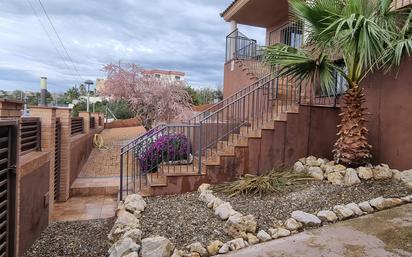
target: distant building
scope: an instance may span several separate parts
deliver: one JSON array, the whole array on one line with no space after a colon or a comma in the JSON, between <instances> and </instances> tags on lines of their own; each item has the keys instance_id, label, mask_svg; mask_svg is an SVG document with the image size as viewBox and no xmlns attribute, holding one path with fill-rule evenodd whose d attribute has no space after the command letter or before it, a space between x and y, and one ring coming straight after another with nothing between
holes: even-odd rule
<instances>
[{"instance_id":1,"label":"distant building","mask_svg":"<svg viewBox=\"0 0 412 257\"><path fill-rule=\"evenodd\" d=\"M154 69L152 70L145 70L143 71L143 75L150 77L167 80L174 81L184 81L185 79L185 74L184 72L176 71L170 71Z\"/></svg>"},{"instance_id":2,"label":"distant building","mask_svg":"<svg viewBox=\"0 0 412 257\"><path fill-rule=\"evenodd\" d=\"M104 85L106 80L101 78L97 78L96 81L96 88L95 86L96 92L97 92L101 91L104 87Z\"/></svg>"}]
</instances>

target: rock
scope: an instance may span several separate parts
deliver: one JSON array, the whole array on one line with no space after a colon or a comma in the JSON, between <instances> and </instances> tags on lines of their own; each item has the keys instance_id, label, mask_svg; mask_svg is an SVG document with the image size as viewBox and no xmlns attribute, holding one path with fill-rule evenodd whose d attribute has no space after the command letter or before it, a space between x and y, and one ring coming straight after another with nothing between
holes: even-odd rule
<instances>
[{"instance_id":1,"label":"rock","mask_svg":"<svg viewBox=\"0 0 412 257\"><path fill-rule=\"evenodd\" d=\"M323 221L331 222L335 222L338 218L334 212L327 210L322 210L317 213L318 218L322 220Z\"/></svg>"},{"instance_id":2,"label":"rock","mask_svg":"<svg viewBox=\"0 0 412 257\"><path fill-rule=\"evenodd\" d=\"M257 237L260 241L265 242L271 240L272 238L266 231L262 230L260 230L257 235Z\"/></svg>"},{"instance_id":3,"label":"rock","mask_svg":"<svg viewBox=\"0 0 412 257\"><path fill-rule=\"evenodd\" d=\"M217 197L215 197L212 201L208 203L208 207L213 209L214 210L221 205L225 203L224 201Z\"/></svg>"},{"instance_id":4,"label":"rock","mask_svg":"<svg viewBox=\"0 0 412 257\"><path fill-rule=\"evenodd\" d=\"M322 164L319 163L317 158L313 156L308 156L310 157L306 158L306 166L311 167L318 167Z\"/></svg>"},{"instance_id":5,"label":"rock","mask_svg":"<svg viewBox=\"0 0 412 257\"><path fill-rule=\"evenodd\" d=\"M412 182L405 182L405 186L409 189L412 190Z\"/></svg>"},{"instance_id":6,"label":"rock","mask_svg":"<svg viewBox=\"0 0 412 257\"><path fill-rule=\"evenodd\" d=\"M394 169L391 169L393 175L392 178L394 181L401 181L401 177L402 173L398 170Z\"/></svg>"},{"instance_id":7,"label":"rock","mask_svg":"<svg viewBox=\"0 0 412 257\"><path fill-rule=\"evenodd\" d=\"M210 184L204 183L202 184L198 187L198 192L201 193L207 190L210 190L208 189L212 186Z\"/></svg>"},{"instance_id":8,"label":"rock","mask_svg":"<svg viewBox=\"0 0 412 257\"><path fill-rule=\"evenodd\" d=\"M139 244L141 243L142 231L139 229L133 229L128 231L123 234L122 238L130 238L135 242Z\"/></svg>"},{"instance_id":9,"label":"rock","mask_svg":"<svg viewBox=\"0 0 412 257\"><path fill-rule=\"evenodd\" d=\"M306 226L317 226L321 225L321 220L317 217L315 215L311 214L301 211L293 211L291 215L295 220L300 222L304 224Z\"/></svg>"},{"instance_id":10,"label":"rock","mask_svg":"<svg viewBox=\"0 0 412 257\"><path fill-rule=\"evenodd\" d=\"M225 254L229 252L229 247L228 243L224 243L226 244L223 244L221 248L219 249L218 253L221 254Z\"/></svg>"},{"instance_id":11,"label":"rock","mask_svg":"<svg viewBox=\"0 0 412 257\"><path fill-rule=\"evenodd\" d=\"M357 174L356 170L352 169L353 168L348 168L345 173L344 177L343 182L345 186L351 186L356 185L361 183L361 182Z\"/></svg>"},{"instance_id":12,"label":"rock","mask_svg":"<svg viewBox=\"0 0 412 257\"><path fill-rule=\"evenodd\" d=\"M241 238L237 238L227 242L227 244L229 248L229 250L233 251L236 250L242 249L242 248L246 247L245 241ZM219 252L220 254L220 249Z\"/></svg>"},{"instance_id":13,"label":"rock","mask_svg":"<svg viewBox=\"0 0 412 257\"><path fill-rule=\"evenodd\" d=\"M402 197L401 200L406 203L411 203L412 201L412 195L410 195L408 196Z\"/></svg>"},{"instance_id":14,"label":"rock","mask_svg":"<svg viewBox=\"0 0 412 257\"><path fill-rule=\"evenodd\" d=\"M352 210L342 205L337 205L333 207L333 210L337 216L339 220L343 220L353 216L354 214Z\"/></svg>"},{"instance_id":15,"label":"rock","mask_svg":"<svg viewBox=\"0 0 412 257\"><path fill-rule=\"evenodd\" d=\"M109 253L109 257L121 257L125 255L127 255L134 252L138 253L139 249L140 251L140 246L135 243L131 238L123 238L125 239L121 239L111 246L111 247L108 252Z\"/></svg>"},{"instance_id":16,"label":"rock","mask_svg":"<svg viewBox=\"0 0 412 257\"><path fill-rule=\"evenodd\" d=\"M361 210L368 213L373 213L374 211L373 206L372 208L368 201L365 201L358 204L358 205Z\"/></svg>"},{"instance_id":17,"label":"rock","mask_svg":"<svg viewBox=\"0 0 412 257\"><path fill-rule=\"evenodd\" d=\"M142 240L142 257L170 257L174 249L174 247L172 243L166 238L162 237L154 237L150 238L146 238Z\"/></svg>"},{"instance_id":18,"label":"rock","mask_svg":"<svg viewBox=\"0 0 412 257\"><path fill-rule=\"evenodd\" d=\"M345 207L350 209L351 210L352 210L355 215L360 216L366 214L366 213L361 210L359 206L355 203L350 203L346 205L345 206Z\"/></svg>"},{"instance_id":19,"label":"rock","mask_svg":"<svg viewBox=\"0 0 412 257\"><path fill-rule=\"evenodd\" d=\"M247 233L247 243L248 241L249 245L253 245L259 243L259 238L254 235L251 233Z\"/></svg>"},{"instance_id":20,"label":"rock","mask_svg":"<svg viewBox=\"0 0 412 257\"><path fill-rule=\"evenodd\" d=\"M302 158L297 161L301 162L303 165L306 165L306 158Z\"/></svg>"},{"instance_id":21,"label":"rock","mask_svg":"<svg viewBox=\"0 0 412 257\"><path fill-rule=\"evenodd\" d=\"M331 166L333 165L329 165L326 167L325 172L327 174L335 172L341 172L339 173L344 174L346 170L346 167L342 165L338 164L336 165Z\"/></svg>"},{"instance_id":22,"label":"rock","mask_svg":"<svg viewBox=\"0 0 412 257\"><path fill-rule=\"evenodd\" d=\"M324 179L323 170L319 167L310 167L308 170L309 175L315 179L318 180L322 180Z\"/></svg>"},{"instance_id":23,"label":"rock","mask_svg":"<svg viewBox=\"0 0 412 257\"><path fill-rule=\"evenodd\" d=\"M306 168L305 167L302 163L302 162L299 161L295 163L294 166L294 172L298 173L302 173L306 172Z\"/></svg>"},{"instance_id":24,"label":"rock","mask_svg":"<svg viewBox=\"0 0 412 257\"><path fill-rule=\"evenodd\" d=\"M383 164L382 165L374 166L376 167L372 169L373 173L373 175L374 179L379 180L388 179L392 178L393 175L391 170L387 165Z\"/></svg>"},{"instance_id":25,"label":"rock","mask_svg":"<svg viewBox=\"0 0 412 257\"><path fill-rule=\"evenodd\" d=\"M285 221L285 226L287 229L292 231L297 230L303 227L302 223L299 222L292 218L290 218Z\"/></svg>"},{"instance_id":26,"label":"rock","mask_svg":"<svg viewBox=\"0 0 412 257\"><path fill-rule=\"evenodd\" d=\"M360 178L366 180L372 179L373 177L373 172L371 168L367 167L359 167L357 170L359 177Z\"/></svg>"},{"instance_id":27,"label":"rock","mask_svg":"<svg viewBox=\"0 0 412 257\"><path fill-rule=\"evenodd\" d=\"M219 216L219 218L223 220L227 220L230 216L237 214L237 212L233 210L232 205L231 207L230 203L226 202L227 203L222 204L215 209L215 215Z\"/></svg>"},{"instance_id":28,"label":"rock","mask_svg":"<svg viewBox=\"0 0 412 257\"><path fill-rule=\"evenodd\" d=\"M199 253L195 252L191 252L189 256L190 257L201 257Z\"/></svg>"},{"instance_id":29,"label":"rock","mask_svg":"<svg viewBox=\"0 0 412 257\"><path fill-rule=\"evenodd\" d=\"M133 252L126 255L123 255L123 257L139 257L138 253L137 252Z\"/></svg>"},{"instance_id":30,"label":"rock","mask_svg":"<svg viewBox=\"0 0 412 257\"><path fill-rule=\"evenodd\" d=\"M183 257L187 256L188 253L184 251L177 249L176 248L173 252L173 254L169 257Z\"/></svg>"},{"instance_id":31,"label":"rock","mask_svg":"<svg viewBox=\"0 0 412 257\"><path fill-rule=\"evenodd\" d=\"M123 235L125 233L130 230L135 229L140 227L140 225L138 219L132 214L124 209L120 209L117 213L117 218L110 232L108 237L110 241L115 242L119 240Z\"/></svg>"},{"instance_id":32,"label":"rock","mask_svg":"<svg viewBox=\"0 0 412 257\"><path fill-rule=\"evenodd\" d=\"M279 227L280 228L273 229L269 229L269 232L273 240L274 239L275 239L288 236L292 233L287 229Z\"/></svg>"},{"instance_id":33,"label":"rock","mask_svg":"<svg viewBox=\"0 0 412 257\"><path fill-rule=\"evenodd\" d=\"M328 174L327 175L327 180L333 184L334 185L343 185L343 175L339 172L332 172Z\"/></svg>"},{"instance_id":34,"label":"rock","mask_svg":"<svg viewBox=\"0 0 412 257\"><path fill-rule=\"evenodd\" d=\"M394 207L399 205L402 204L402 200L397 198L387 198L379 197L369 201L370 205L376 209L378 210L382 210L388 208Z\"/></svg>"},{"instance_id":35,"label":"rock","mask_svg":"<svg viewBox=\"0 0 412 257\"><path fill-rule=\"evenodd\" d=\"M319 164L319 166L325 165L328 161L327 159L319 158L318 157L317 161Z\"/></svg>"},{"instance_id":36,"label":"rock","mask_svg":"<svg viewBox=\"0 0 412 257\"><path fill-rule=\"evenodd\" d=\"M219 249L223 246L223 242L222 242L218 240L213 240L215 241L210 242L208 246L207 245L207 250L210 256L213 256L218 254L219 253Z\"/></svg>"},{"instance_id":37,"label":"rock","mask_svg":"<svg viewBox=\"0 0 412 257\"><path fill-rule=\"evenodd\" d=\"M247 239L246 234L249 233L255 233L257 228L257 222L254 216L252 215L243 216L235 215L231 215L225 224L225 232L230 236L233 238L237 238L241 237L245 239Z\"/></svg>"},{"instance_id":38,"label":"rock","mask_svg":"<svg viewBox=\"0 0 412 257\"><path fill-rule=\"evenodd\" d=\"M124 202L124 206L126 210L132 213L145 211L144 210L147 204L146 203L141 195L137 194L132 194L127 196Z\"/></svg>"},{"instance_id":39,"label":"rock","mask_svg":"<svg viewBox=\"0 0 412 257\"><path fill-rule=\"evenodd\" d=\"M187 246L187 248L190 252L194 252L198 253L201 257L207 257L208 255L208 251L203 246L200 242L196 242Z\"/></svg>"},{"instance_id":40,"label":"rock","mask_svg":"<svg viewBox=\"0 0 412 257\"><path fill-rule=\"evenodd\" d=\"M211 190L204 190L199 196L199 200L207 204L208 204L216 198L213 194Z\"/></svg>"},{"instance_id":41,"label":"rock","mask_svg":"<svg viewBox=\"0 0 412 257\"><path fill-rule=\"evenodd\" d=\"M400 180L406 184L412 185L411 182L412 184L412 170L407 170L402 172L401 172L400 176ZM411 185L410 187L409 185L409 189L412 189Z\"/></svg>"}]
</instances>

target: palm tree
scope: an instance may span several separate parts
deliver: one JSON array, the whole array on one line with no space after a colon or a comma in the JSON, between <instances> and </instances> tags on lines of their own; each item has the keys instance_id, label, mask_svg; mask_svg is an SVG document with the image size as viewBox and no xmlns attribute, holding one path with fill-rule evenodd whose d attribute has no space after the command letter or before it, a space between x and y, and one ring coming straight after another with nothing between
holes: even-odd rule
<instances>
[{"instance_id":1,"label":"palm tree","mask_svg":"<svg viewBox=\"0 0 412 257\"><path fill-rule=\"evenodd\" d=\"M346 166L359 166L370 162L371 156L371 147L368 143L364 104L365 98L362 86L362 82L371 72L382 69L389 70L400 65L405 55L410 55L412 51L412 31L411 24L412 12L403 10L395 10L391 8L392 0L289 0L292 17L304 23L305 33L305 46L300 49L281 44L268 47L265 54L267 62L280 68L278 76L290 76L297 81L299 85L305 82L309 82L316 87L320 87L325 94L335 94L335 80L336 72L342 76L347 84L347 89L344 95L338 137L333 150L335 161ZM344 68L338 64L344 62Z\"/></svg>"}]
</instances>

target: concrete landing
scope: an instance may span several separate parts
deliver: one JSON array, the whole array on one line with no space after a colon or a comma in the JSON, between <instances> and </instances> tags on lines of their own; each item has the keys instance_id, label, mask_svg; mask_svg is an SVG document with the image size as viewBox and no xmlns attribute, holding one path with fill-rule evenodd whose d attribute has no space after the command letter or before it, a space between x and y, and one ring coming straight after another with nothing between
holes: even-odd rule
<instances>
[{"instance_id":1,"label":"concrete landing","mask_svg":"<svg viewBox=\"0 0 412 257\"><path fill-rule=\"evenodd\" d=\"M280 239L257 245L227 254L219 256L232 257L271 257L280 256L284 257L317 256L346 256L350 257L365 256L412 256L412 204L402 206L373 214L316 229L306 231L286 238Z\"/></svg>"}]
</instances>

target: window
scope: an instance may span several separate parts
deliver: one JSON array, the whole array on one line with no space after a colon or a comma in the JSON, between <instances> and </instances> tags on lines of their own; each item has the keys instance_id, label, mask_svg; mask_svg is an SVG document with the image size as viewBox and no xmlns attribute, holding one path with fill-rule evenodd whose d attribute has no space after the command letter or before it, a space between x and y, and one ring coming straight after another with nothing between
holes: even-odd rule
<instances>
[{"instance_id":1,"label":"window","mask_svg":"<svg viewBox=\"0 0 412 257\"><path fill-rule=\"evenodd\" d=\"M155 74L155 78L161 78L161 75L159 74Z\"/></svg>"},{"instance_id":2,"label":"window","mask_svg":"<svg viewBox=\"0 0 412 257\"><path fill-rule=\"evenodd\" d=\"M281 28L280 37L280 42L287 45L297 48L297 47L301 47L303 44L303 32L302 25L299 21L295 23L291 23L287 26L282 29Z\"/></svg>"},{"instance_id":3,"label":"window","mask_svg":"<svg viewBox=\"0 0 412 257\"><path fill-rule=\"evenodd\" d=\"M179 76L175 76L175 80L180 80L182 78Z\"/></svg>"}]
</instances>

